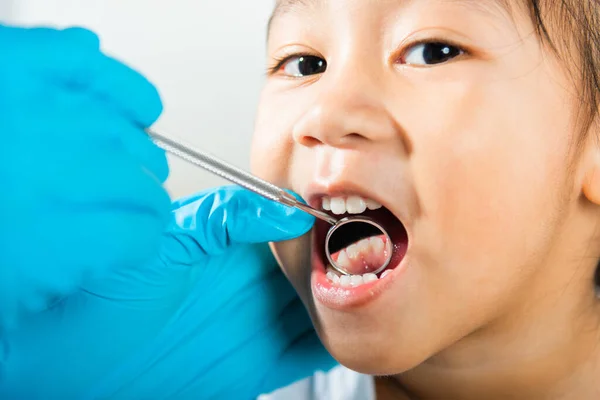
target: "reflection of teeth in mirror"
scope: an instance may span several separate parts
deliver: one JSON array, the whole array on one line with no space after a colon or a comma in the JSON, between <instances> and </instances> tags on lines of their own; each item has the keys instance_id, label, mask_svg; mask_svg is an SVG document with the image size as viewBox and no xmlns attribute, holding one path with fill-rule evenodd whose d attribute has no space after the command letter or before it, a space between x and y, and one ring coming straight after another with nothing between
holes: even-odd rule
<instances>
[{"instance_id":1,"label":"reflection of teeth in mirror","mask_svg":"<svg viewBox=\"0 0 600 400\"><path fill-rule=\"evenodd\" d=\"M339 251L336 261L337 266L343 269L349 268L352 262L362 259L368 261L372 260L374 262L381 259L382 256L387 257L391 248L389 242L385 242L381 237L374 236L376 237L367 238L360 241L349 246L345 249Z\"/></svg>"},{"instance_id":2,"label":"reflection of teeth in mirror","mask_svg":"<svg viewBox=\"0 0 600 400\"><path fill-rule=\"evenodd\" d=\"M356 243L349 246L344 250L341 251L346 253L348 258L354 259L358 258L359 254L359 248L357 244Z\"/></svg>"},{"instance_id":3,"label":"reflection of teeth in mirror","mask_svg":"<svg viewBox=\"0 0 600 400\"><path fill-rule=\"evenodd\" d=\"M363 253L367 251L371 246L371 241L368 239L364 239L356 243L357 249L357 250L359 253Z\"/></svg>"},{"instance_id":4,"label":"reflection of teeth in mirror","mask_svg":"<svg viewBox=\"0 0 600 400\"><path fill-rule=\"evenodd\" d=\"M369 240L371 248L372 248L373 252L379 253L383 251L385 245L383 239L379 238L381 237L371 237Z\"/></svg>"},{"instance_id":5,"label":"reflection of teeth in mirror","mask_svg":"<svg viewBox=\"0 0 600 400\"><path fill-rule=\"evenodd\" d=\"M346 250L341 250L336 261L338 266L342 268L347 268L350 264L350 260L349 258Z\"/></svg>"}]
</instances>

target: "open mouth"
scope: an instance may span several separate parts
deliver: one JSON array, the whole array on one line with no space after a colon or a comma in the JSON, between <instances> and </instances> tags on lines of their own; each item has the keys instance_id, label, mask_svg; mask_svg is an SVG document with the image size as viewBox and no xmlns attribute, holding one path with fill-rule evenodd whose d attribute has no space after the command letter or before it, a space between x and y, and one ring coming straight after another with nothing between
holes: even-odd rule
<instances>
[{"instance_id":1,"label":"open mouth","mask_svg":"<svg viewBox=\"0 0 600 400\"><path fill-rule=\"evenodd\" d=\"M378 281L386 278L400 264L406 253L408 246L408 234L402 222L389 210L377 202L355 195L350 196L338 197L323 196L321 200L321 209L339 218L354 216L367 217L381 226L389 234L389 239L374 227L367 224L348 224L349 228L333 235L329 245L330 252L335 263L346 271L348 275L341 274L330 265L326 253L326 236L331 226L326 222L318 220L315 225L315 249L319 264L324 265L326 277L332 287L349 288L374 284ZM391 257L390 262L384 270L377 273L369 272L379 268L387 258L391 251Z\"/></svg>"}]
</instances>

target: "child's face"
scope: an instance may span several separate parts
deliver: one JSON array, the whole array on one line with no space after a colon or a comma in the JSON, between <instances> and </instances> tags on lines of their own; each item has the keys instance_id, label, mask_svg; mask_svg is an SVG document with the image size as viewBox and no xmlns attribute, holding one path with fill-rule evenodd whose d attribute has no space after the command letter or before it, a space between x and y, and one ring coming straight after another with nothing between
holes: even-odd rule
<instances>
[{"instance_id":1,"label":"child's face","mask_svg":"<svg viewBox=\"0 0 600 400\"><path fill-rule=\"evenodd\" d=\"M267 80L260 103L252 155L255 174L293 190L318 207L322 197L357 194L381 203L401 220L408 235L408 250L399 265L386 277L366 286L344 287L324 279L321 262L322 244L303 241L273 245L276 256L307 306L323 341L336 358L353 369L373 374L399 373L459 343L519 319L522 307L532 301L527 312L532 313L545 302L533 300L565 287L593 235L577 199L581 192L579 159L575 155L577 136L573 82L553 54L542 47L526 10L516 9L510 14L498 1L462 0L308 0L283 2L272 23L268 46L269 66L289 57Z\"/></svg>"}]
</instances>

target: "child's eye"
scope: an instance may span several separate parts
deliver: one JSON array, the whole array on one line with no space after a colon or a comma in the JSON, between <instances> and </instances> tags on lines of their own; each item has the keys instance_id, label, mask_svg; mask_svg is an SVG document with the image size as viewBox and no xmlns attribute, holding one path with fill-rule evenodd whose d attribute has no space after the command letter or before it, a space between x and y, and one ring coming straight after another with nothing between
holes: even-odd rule
<instances>
[{"instance_id":1,"label":"child's eye","mask_svg":"<svg viewBox=\"0 0 600 400\"><path fill-rule=\"evenodd\" d=\"M441 42L431 42L429 43L422 43L414 45L406 51L402 59L402 64L417 65L432 65L444 63L465 53L463 50L457 47Z\"/></svg>"},{"instance_id":2,"label":"child's eye","mask_svg":"<svg viewBox=\"0 0 600 400\"><path fill-rule=\"evenodd\" d=\"M300 56L293 56L282 62L279 68L285 75L295 77L302 77L325 73L327 66L327 62L320 57L308 55L304 55Z\"/></svg>"}]
</instances>

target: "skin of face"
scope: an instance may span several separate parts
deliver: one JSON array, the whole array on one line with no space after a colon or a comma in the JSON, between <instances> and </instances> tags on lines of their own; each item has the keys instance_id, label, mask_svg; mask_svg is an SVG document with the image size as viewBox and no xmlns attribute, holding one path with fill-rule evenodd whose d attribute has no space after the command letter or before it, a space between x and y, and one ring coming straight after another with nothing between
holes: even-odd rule
<instances>
[{"instance_id":1,"label":"skin of face","mask_svg":"<svg viewBox=\"0 0 600 400\"><path fill-rule=\"evenodd\" d=\"M528 14L520 9L509 12L495 2L439 0L388 1L360 0L299 1L280 8L270 27L267 62L271 67L288 56L287 64L269 74L261 95L252 150L252 171L259 176L311 200L327 193L362 193L382 203L402 221L410 237L402 271L377 299L350 310L337 310L320 303L311 291L311 242L308 237L272 245L276 258L306 305L320 337L330 353L346 367L371 375L391 375L418 398L559 398L564 391L586 398L596 389L600 312L592 278L600 255L600 151L595 130L578 146L582 133L578 126L579 92L566 65L540 41ZM460 55L440 64L419 65L420 42L442 42L461 49ZM288 76L298 62L295 54L319 57L327 62L326 72L300 77Z\"/></svg>"}]
</instances>

